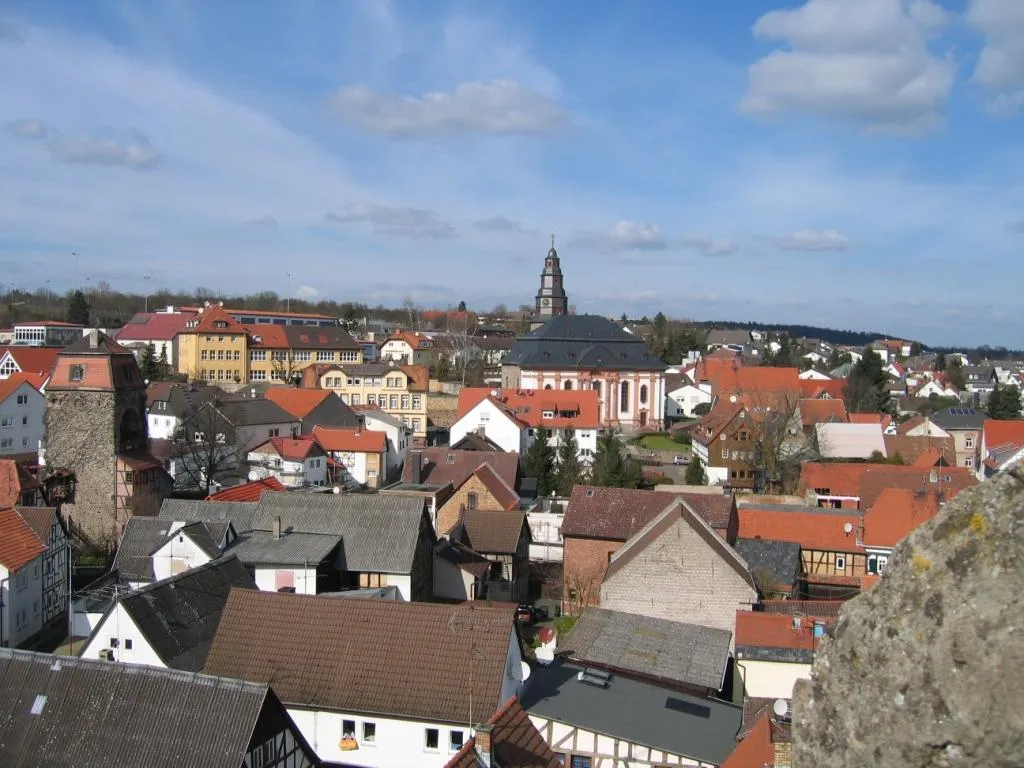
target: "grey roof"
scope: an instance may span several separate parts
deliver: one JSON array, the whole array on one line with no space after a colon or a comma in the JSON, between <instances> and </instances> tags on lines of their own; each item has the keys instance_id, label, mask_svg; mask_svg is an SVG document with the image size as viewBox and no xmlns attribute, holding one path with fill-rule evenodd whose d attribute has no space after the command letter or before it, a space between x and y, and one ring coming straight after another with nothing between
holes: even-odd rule
<instances>
[{"instance_id":1,"label":"grey roof","mask_svg":"<svg viewBox=\"0 0 1024 768\"><path fill-rule=\"evenodd\" d=\"M737 659L780 662L785 663L795 663L812 664L814 656L814 650L802 648L785 648L762 646L737 645L735 651Z\"/></svg>"},{"instance_id":2,"label":"grey roof","mask_svg":"<svg viewBox=\"0 0 1024 768\"><path fill-rule=\"evenodd\" d=\"M577 676L585 667L557 661L549 666L535 666L520 696L520 703L531 715L570 724L608 736L659 749L716 765L723 763L736 747L735 739L742 722L742 707L721 700L696 697L669 688L614 674L605 689L580 681Z\"/></svg>"},{"instance_id":3,"label":"grey roof","mask_svg":"<svg viewBox=\"0 0 1024 768\"><path fill-rule=\"evenodd\" d=\"M236 427L257 425L299 422L300 420L295 418L271 400L250 397L224 401L219 407L224 416Z\"/></svg>"},{"instance_id":4,"label":"grey roof","mask_svg":"<svg viewBox=\"0 0 1024 768\"><path fill-rule=\"evenodd\" d=\"M270 531L251 531L241 534L232 549L245 564L315 566L325 559L342 542L342 536L334 534L304 533L284 530L280 538L275 538Z\"/></svg>"},{"instance_id":5,"label":"grey roof","mask_svg":"<svg viewBox=\"0 0 1024 768\"><path fill-rule=\"evenodd\" d=\"M130 581L150 581L154 578L151 555L171 538L170 527L174 520L162 517L133 516L127 521L112 567L121 577ZM189 521L189 524L176 533L187 535L211 558L217 558L221 552L219 543L223 540L227 525L221 524Z\"/></svg>"},{"instance_id":6,"label":"grey roof","mask_svg":"<svg viewBox=\"0 0 1024 768\"><path fill-rule=\"evenodd\" d=\"M304 434L310 434L315 426L338 428L355 428L360 426L360 418L336 393L331 392L329 396L324 398L321 402L301 419L301 429Z\"/></svg>"},{"instance_id":7,"label":"grey roof","mask_svg":"<svg viewBox=\"0 0 1024 768\"><path fill-rule=\"evenodd\" d=\"M169 668L199 672L203 667L231 587L256 589L253 579L234 553L142 588L119 600L156 653ZM104 630L101 623L96 632Z\"/></svg>"},{"instance_id":8,"label":"grey roof","mask_svg":"<svg viewBox=\"0 0 1024 768\"><path fill-rule=\"evenodd\" d=\"M644 341L622 330L613 322L603 317L594 315L561 315L553 318L535 330L518 338L504 363L530 369L599 368L605 370L664 370L664 363L651 353Z\"/></svg>"},{"instance_id":9,"label":"grey roof","mask_svg":"<svg viewBox=\"0 0 1024 768\"><path fill-rule=\"evenodd\" d=\"M747 563L751 573L755 574L760 571L768 574L775 585L792 585L798 580L801 570L800 543L759 539L737 539L733 547Z\"/></svg>"},{"instance_id":10,"label":"grey roof","mask_svg":"<svg viewBox=\"0 0 1024 768\"><path fill-rule=\"evenodd\" d=\"M937 425L946 430L982 430L986 416L984 412L973 408L961 407L951 407L934 412L930 418Z\"/></svg>"},{"instance_id":11,"label":"grey roof","mask_svg":"<svg viewBox=\"0 0 1024 768\"><path fill-rule=\"evenodd\" d=\"M125 768L177 768L202 765L206 768L237 768L242 765L262 709L270 693L267 685L138 665L118 664L5 649L0 649L0 739L5 767L47 766Z\"/></svg>"},{"instance_id":12,"label":"grey roof","mask_svg":"<svg viewBox=\"0 0 1024 768\"><path fill-rule=\"evenodd\" d=\"M730 650L731 631L602 609L588 609L560 645L575 660L608 668L624 670L695 686L701 686L716 691L722 687Z\"/></svg>"},{"instance_id":13,"label":"grey roof","mask_svg":"<svg viewBox=\"0 0 1024 768\"><path fill-rule=\"evenodd\" d=\"M710 329L707 335L706 344L711 345L717 344L722 345L745 345L750 343L751 339L749 330L737 329Z\"/></svg>"},{"instance_id":14,"label":"grey roof","mask_svg":"<svg viewBox=\"0 0 1024 768\"><path fill-rule=\"evenodd\" d=\"M240 558L246 563L248 556L258 557L257 562L280 564L314 562L315 552L329 553L333 546L328 546L330 537L342 538L343 570L404 574L411 571L424 513L423 498L386 494L366 494L296 493L265 491L257 503L166 500L161 508L159 517L180 520L231 521L239 535ZM270 532L279 516L284 535L280 540L259 536L249 536L254 532ZM315 539L298 534L320 534ZM295 560L280 560L286 553Z\"/></svg>"}]
</instances>

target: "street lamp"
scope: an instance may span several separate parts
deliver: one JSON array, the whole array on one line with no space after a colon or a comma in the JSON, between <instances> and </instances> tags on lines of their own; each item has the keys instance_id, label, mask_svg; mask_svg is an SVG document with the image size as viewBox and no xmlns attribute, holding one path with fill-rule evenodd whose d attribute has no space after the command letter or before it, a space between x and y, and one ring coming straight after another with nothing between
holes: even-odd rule
<instances>
[{"instance_id":1,"label":"street lamp","mask_svg":"<svg viewBox=\"0 0 1024 768\"><path fill-rule=\"evenodd\" d=\"M291 284L291 272L286 273L287 277L287 285L286 308L286 312L290 313Z\"/></svg>"},{"instance_id":2,"label":"street lamp","mask_svg":"<svg viewBox=\"0 0 1024 768\"><path fill-rule=\"evenodd\" d=\"M76 292L79 288L78 271L78 264L79 254L77 251L73 251L71 255L72 255L74 263L74 284Z\"/></svg>"}]
</instances>

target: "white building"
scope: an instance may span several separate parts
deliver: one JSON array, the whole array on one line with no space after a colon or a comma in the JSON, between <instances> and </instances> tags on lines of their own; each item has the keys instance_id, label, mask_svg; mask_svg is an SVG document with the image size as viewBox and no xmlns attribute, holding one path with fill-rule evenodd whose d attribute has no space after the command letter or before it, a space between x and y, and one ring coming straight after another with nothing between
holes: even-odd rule
<instances>
[{"instance_id":1,"label":"white building","mask_svg":"<svg viewBox=\"0 0 1024 768\"><path fill-rule=\"evenodd\" d=\"M332 428L318 427L313 428L312 436L326 456L329 468L329 479L332 484L341 485L357 484L372 487L379 487L386 476L386 459L388 451L388 437L386 432L366 429Z\"/></svg>"},{"instance_id":2,"label":"white building","mask_svg":"<svg viewBox=\"0 0 1024 768\"><path fill-rule=\"evenodd\" d=\"M14 345L65 347L82 338L86 330L85 326L57 321L40 321L36 322L14 324L13 332L13 341Z\"/></svg>"},{"instance_id":3,"label":"white building","mask_svg":"<svg viewBox=\"0 0 1024 768\"><path fill-rule=\"evenodd\" d=\"M205 666L207 673L261 682L287 678L288 684L275 688L297 726L323 761L368 767L442 768L471 736L471 722L482 721L520 691L524 677L521 648L512 606L474 604L450 605L306 596L235 590L229 598ZM259 652L239 653L250 645L254 632L261 636ZM308 642L315 631L316 645Z\"/></svg>"},{"instance_id":4,"label":"white building","mask_svg":"<svg viewBox=\"0 0 1024 768\"><path fill-rule=\"evenodd\" d=\"M275 477L286 487L325 486L327 475L327 456L314 439L308 438L274 437L257 446L248 452L247 461L250 468L249 480L259 480L268 477Z\"/></svg>"},{"instance_id":5,"label":"white building","mask_svg":"<svg viewBox=\"0 0 1024 768\"><path fill-rule=\"evenodd\" d=\"M538 429L544 427L548 432L548 443L556 451L570 431L577 445L577 455L583 463L589 464L597 453L597 439L600 428L598 395L594 390L506 390L482 388L463 388L459 394L457 420L450 429L450 443L456 444L469 434L476 433L486 438L506 452L525 453L533 443Z\"/></svg>"},{"instance_id":6,"label":"white building","mask_svg":"<svg viewBox=\"0 0 1024 768\"><path fill-rule=\"evenodd\" d=\"M29 374L17 373L0 382L0 456L8 456L20 454L37 454L44 436L44 416L46 404L45 397L32 382L40 377Z\"/></svg>"},{"instance_id":7,"label":"white building","mask_svg":"<svg viewBox=\"0 0 1024 768\"><path fill-rule=\"evenodd\" d=\"M0 644L11 647L19 647L39 632L43 625L43 558L47 548L30 526L14 508L0 510Z\"/></svg>"},{"instance_id":8,"label":"white building","mask_svg":"<svg viewBox=\"0 0 1024 768\"><path fill-rule=\"evenodd\" d=\"M542 499L527 512L527 519L531 534L531 541L529 549L529 558L531 562L564 562L564 543L561 532L565 514L565 509L568 499Z\"/></svg>"},{"instance_id":9,"label":"white building","mask_svg":"<svg viewBox=\"0 0 1024 768\"><path fill-rule=\"evenodd\" d=\"M682 377L675 376L670 378L666 376L666 390L665 413L666 417L675 419L682 418L692 419L699 415L693 412L696 407L702 404L710 405L713 399L710 386L701 387ZM676 387L669 384L670 380L677 382Z\"/></svg>"},{"instance_id":10,"label":"white building","mask_svg":"<svg viewBox=\"0 0 1024 768\"><path fill-rule=\"evenodd\" d=\"M747 697L791 699L795 683L801 679L809 679L815 650L824 636L826 621L812 617L770 612L737 611L735 654Z\"/></svg>"},{"instance_id":11,"label":"white building","mask_svg":"<svg viewBox=\"0 0 1024 768\"><path fill-rule=\"evenodd\" d=\"M368 406L361 406L353 409L363 418L366 430L376 432L383 432L386 436L387 443L386 464L386 477L392 477L398 474L404 465L409 448L413 445L413 430L399 418L391 415L380 409Z\"/></svg>"}]
</instances>

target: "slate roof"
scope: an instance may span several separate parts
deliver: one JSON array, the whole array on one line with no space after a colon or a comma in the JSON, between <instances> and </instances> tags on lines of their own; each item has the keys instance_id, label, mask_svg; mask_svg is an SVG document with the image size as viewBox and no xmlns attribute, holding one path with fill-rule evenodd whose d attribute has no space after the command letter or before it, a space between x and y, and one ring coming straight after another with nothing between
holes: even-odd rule
<instances>
[{"instance_id":1,"label":"slate roof","mask_svg":"<svg viewBox=\"0 0 1024 768\"><path fill-rule=\"evenodd\" d=\"M518 338L505 359L505 364L528 369L592 369L633 371L650 370L662 371L665 363L652 354L643 340L624 331L613 322L598 315L563 315L552 318L533 331Z\"/></svg>"},{"instance_id":2,"label":"slate roof","mask_svg":"<svg viewBox=\"0 0 1024 768\"><path fill-rule=\"evenodd\" d=\"M748 345L751 340L750 331L741 329L709 329L706 339L706 345Z\"/></svg>"},{"instance_id":3,"label":"slate roof","mask_svg":"<svg viewBox=\"0 0 1024 768\"><path fill-rule=\"evenodd\" d=\"M478 510L465 510L451 535L475 551L484 554L513 554L517 551L519 541L526 523L526 514L522 512ZM529 536L529 527L526 534Z\"/></svg>"},{"instance_id":4,"label":"slate roof","mask_svg":"<svg viewBox=\"0 0 1024 768\"><path fill-rule=\"evenodd\" d=\"M4 745L4 764L10 766L48 766L124 768L181 768L188 765L209 768L236 768L243 764L259 715L271 693L268 686L146 666L121 664L5 649L0 649L0 744ZM34 706L42 709L38 715L31 714Z\"/></svg>"},{"instance_id":5,"label":"slate roof","mask_svg":"<svg viewBox=\"0 0 1024 768\"><path fill-rule=\"evenodd\" d=\"M269 531L250 531L240 534L238 539L231 549L244 562L249 565L266 565L309 566L314 567L330 555L342 541L342 537L337 534L306 533L289 530L282 533L282 537L276 538Z\"/></svg>"},{"instance_id":6,"label":"slate roof","mask_svg":"<svg viewBox=\"0 0 1024 768\"><path fill-rule=\"evenodd\" d=\"M244 679L271 682L284 703L305 709L326 709L420 720L460 723L474 722L469 703L477 714L498 709L516 606L473 603L451 605L375 600L341 600L328 597L232 589L206 663L206 672Z\"/></svg>"},{"instance_id":7,"label":"slate roof","mask_svg":"<svg viewBox=\"0 0 1024 768\"><path fill-rule=\"evenodd\" d=\"M581 616L573 629L559 641L559 652L565 651L576 662L617 670L622 670L684 684L703 687L718 691L722 685L730 652L731 633L725 630L591 607Z\"/></svg>"},{"instance_id":8,"label":"slate roof","mask_svg":"<svg viewBox=\"0 0 1024 768\"><path fill-rule=\"evenodd\" d=\"M63 356L96 355L100 356L119 355L134 355L131 350L119 344L111 337L99 330L95 330L87 333L73 343L62 349L59 354ZM96 344L92 344L92 336L95 336Z\"/></svg>"},{"instance_id":9,"label":"slate roof","mask_svg":"<svg viewBox=\"0 0 1024 768\"><path fill-rule=\"evenodd\" d=\"M679 692L670 687L613 674L608 687L602 688L580 681L577 676L584 666L557 661L549 666L535 666L520 696L521 704L531 715L577 726L607 736L682 755L714 765L720 765L735 747L735 737L741 725L743 713L742 707L721 700L698 697Z\"/></svg>"},{"instance_id":10,"label":"slate roof","mask_svg":"<svg viewBox=\"0 0 1024 768\"><path fill-rule=\"evenodd\" d=\"M287 423L299 421L274 402L263 398L254 398L250 397L223 401L218 408L234 426L239 427L257 425Z\"/></svg>"},{"instance_id":11,"label":"slate roof","mask_svg":"<svg viewBox=\"0 0 1024 768\"><path fill-rule=\"evenodd\" d=\"M516 488L519 470L519 455L514 453L495 452L491 453L475 451L458 451L445 446L420 449L418 452L423 460L423 468L419 479L413 478L415 462L408 460L418 451L410 451L404 466L402 482L435 485L443 485L450 482L455 489L459 488L474 472L482 464L487 464L511 487Z\"/></svg>"},{"instance_id":12,"label":"slate roof","mask_svg":"<svg viewBox=\"0 0 1024 768\"><path fill-rule=\"evenodd\" d=\"M146 586L123 597L120 601L160 659L170 668L188 671L200 671L203 667L227 597L232 588L257 589L251 577L235 553ZM100 623L96 631L105 631Z\"/></svg>"},{"instance_id":13,"label":"slate roof","mask_svg":"<svg viewBox=\"0 0 1024 768\"><path fill-rule=\"evenodd\" d=\"M192 521L174 534L170 534L172 520L160 517L131 516L125 525L112 567L124 579L131 581L152 581L154 577L151 555L175 535L181 534L186 535L210 557L215 558L221 554L219 544L224 534L224 528L212 523Z\"/></svg>"},{"instance_id":14,"label":"slate roof","mask_svg":"<svg viewBox=\"0 0 1024 768\"><path fill-rule=\"evenodd\" d=\"M986 417L985 413L972 408L956 407L951 407L934 412L931 417L934 423L945 430L982 430Z\"/></svg>"},{"instance_id":15,"label":"slate roof","mask_svg":"<svg viewBox=\"0 0 1024 768\"><path fill-rule=\"evenodd\" d=\"M677 499L683 500L711 527L720 531L728 528L733 514L733 496L720 494L682 493L576 485L573 489L563 522L562 535L625 541L651 521Z\"/></svg>"},{"instance_id":16,"label":"slate roof","mask_svg":"<svg viewBox=\"0 0 1024 768\"><path fill-rule=\"evenodd\" d=\"M468 432L465 436L449 447L454 451L498 452L502 452L502 448L485 436L481 436L475 432Z\"/></svg>"},{"instance_id":17,"label":"slate roof","mask_svg":"<svg viewBox=\"0 0 1024 768\"><path fill-rule=\"evenodd\" d=\"M485 723L491 726L491 754L496 768L563 768L563 764L547 744L517 699L513 696ZM446 764L445 768L491 768L491 763L482 761L476 751L475 738L469 738L457 754Z\"/></svg>"},{"instance_id":18,"label":"slate roof","mask_svg":"<svg viewBox=\"0 0 1024 768\"><path fill-rule=\"evenodd\" d=\"M751 574L763 572L769 575L774 585L792 587L798 580L802 569L799 543L761 539L748 539L740 538L734 543L733 547L747 563Z\"/></svg>"}]
</instances>

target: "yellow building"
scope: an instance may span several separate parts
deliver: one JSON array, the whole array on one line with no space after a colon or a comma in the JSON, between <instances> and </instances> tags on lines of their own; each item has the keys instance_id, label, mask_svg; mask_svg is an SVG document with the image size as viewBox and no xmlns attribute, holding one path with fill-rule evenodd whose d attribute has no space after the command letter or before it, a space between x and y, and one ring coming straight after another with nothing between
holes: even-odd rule
<instances>
[{"instance_id":1,"label":"yellow building","mask_svg":"<svg viewBox=\"0 0 1024 768\"><path fill-rule=\"evenodd\" d=\"M374 406L399 419L412 430L415 439L425 440L427 433L427 394L429 386L429 371L425 366L411 365L397 365L393 363L373 363L369 364L345 364L315 368L315 382L310 381L312 371L308 372L305 381L306 385L335 391L349 406Z\"/></svg>"},{"instance_id":2,"label":"yellow building","mask_svg":"<svg viewBox=\"0 0 1024 768\"><path fill-rule=\"evenodd\" d=\"M237 322L221 307L213 305L200 311L177 336L178 347L177 368L193 380L247 384L253 382L270 382L289 383L301 378L303 370L309 366L362 362L362 349L349 333L339 326L327 327L264 324L244 325Z\"/></svg>"}]
</instances>

